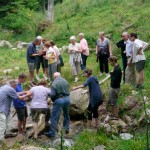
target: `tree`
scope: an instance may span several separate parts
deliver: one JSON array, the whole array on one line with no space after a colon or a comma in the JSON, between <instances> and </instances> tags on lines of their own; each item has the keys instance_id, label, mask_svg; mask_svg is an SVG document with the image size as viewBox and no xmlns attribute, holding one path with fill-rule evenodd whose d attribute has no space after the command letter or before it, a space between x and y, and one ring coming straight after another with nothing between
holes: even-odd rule
<instances>
[{"instance_id":1,"label":"tree","mask_svg":"<svg viewBox=\"0 0 150 150\"><path fill-rule=\"evenodd\" d=\"M53 22L54 20L54 0L48 0L48 7L47 20Z\"/></svg>"}]
</instances>

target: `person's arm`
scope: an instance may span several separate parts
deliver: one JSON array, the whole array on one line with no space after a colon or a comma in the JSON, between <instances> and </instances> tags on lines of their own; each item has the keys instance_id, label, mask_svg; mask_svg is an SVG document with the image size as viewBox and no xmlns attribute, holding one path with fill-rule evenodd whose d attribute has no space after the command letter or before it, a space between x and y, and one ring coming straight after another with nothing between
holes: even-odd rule
<instances>
[{"instance_id":1,"label":"person's arm","mask_svg":"<svg viewBox=\"0 0 150 150\"><path fill-rule=\"evenodd\" d=\"M18 92L16 93L20 95L28 93L28 91L23 91L22 92Z\"/></svg>"},{"instance_id":2,"label":"person's arm","mask_svg":"<svg viewBox=\"0 0 150 150\"><path fill-rule=\"evenodd\" d=\"M96 54L98 54L98 46L96 44Z\"/></svg>"},{"instance_id":3,"label":"person's arm","mask_svg":"<svg viewBox=\"0 0 150 150\"><path fill-rule=\"evenodd\" d=\"M108 43L109 51L111 57L112 55L112 48L110 43Z\"/></svg>"},{"instance_id":4,"label":"person's arm","mask_svg":"<svg viewBox=\"0 0 150 150\"><path fill-rule=\"evenodd\" d=\"M82 85L78 85L80 86L73 87L72 90L75 90L80 88L84 88L84 86Z\"/></svg>"},{"instance_id":5,"label":"person's arm","mask_svg":"<svg viewBox=\"0 0 150 150\"><path fill-rule=\"evenodd\" d=\"M52 101L55 101L56 97L57 99L56 95L57 97L55 89L52 87L51 88L51 93L50 91L49 95Z\"/></svg>"}]
</instances>

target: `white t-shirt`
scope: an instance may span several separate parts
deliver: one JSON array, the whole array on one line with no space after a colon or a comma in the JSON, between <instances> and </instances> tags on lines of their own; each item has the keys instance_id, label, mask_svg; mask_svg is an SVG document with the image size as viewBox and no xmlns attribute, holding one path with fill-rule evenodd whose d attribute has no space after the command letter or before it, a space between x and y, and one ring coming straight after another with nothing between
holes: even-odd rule
<instances>
[{"instance_id":1,"label":"white t-shirt","mask_svg":"<svg viewBox=\"0 0 150 150\"><path fill-rule=\"evenodd\" d=\"M144 55L144 51L147 47L148 45L149 44L138 39L136 39L133 43L133 49L132 62L138 62L142 60L146 60L145 53ZM141 53L142 54L138 54L140 48L142 48Z\"/></svg>"}]
</instances>

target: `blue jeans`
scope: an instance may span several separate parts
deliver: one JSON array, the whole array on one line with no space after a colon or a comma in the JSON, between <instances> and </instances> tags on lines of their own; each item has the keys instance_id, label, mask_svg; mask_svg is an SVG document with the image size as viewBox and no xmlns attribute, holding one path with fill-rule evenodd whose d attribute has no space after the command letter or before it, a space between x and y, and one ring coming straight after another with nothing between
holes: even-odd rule
<instances>
[{"instance_id":1,"label":"blue jeans","mask_svg":"<svg viewBox=\"0 0 150 150\"><path fill-rule=\"evenodd\" d=\"M86 61L88 56L85 55L81 53L82 60L81 69L81 70L85 70L86 68Z\"/></svg>"},{"instance_id":2,"label":"blue jeans","mask_svg":"<svg viewBox=\"0 0 150 150\"><path fill-rule=\"evenodd\" d=\"M63 127L65 131L69 131L70 118L69 113L70 100L69 96L64 97L60 98L59 98L54 101L52 111L52 115L50 120L51 122L51 127L49 132L49 136L52 137L56 136L55 135L55 129L56 129L59 122L60 115L62 110L63 110L64 121L63 122Z\"/></svg>"}]
</instances>

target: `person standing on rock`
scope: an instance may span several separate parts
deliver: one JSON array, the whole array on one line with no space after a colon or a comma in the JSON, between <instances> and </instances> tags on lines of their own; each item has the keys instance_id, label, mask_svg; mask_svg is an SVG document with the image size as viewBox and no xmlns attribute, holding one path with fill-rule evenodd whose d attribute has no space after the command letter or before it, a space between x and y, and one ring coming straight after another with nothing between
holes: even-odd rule
<instances>
[{"instance_id":1,"label":"person standing on rock","mask_svg":"<svg viewBox=\"0 0 150 150\"><path fill-rule=\"evenodd\" d=\"M121 40L117 43L116 44L118 48L121 48L122 64L123 66L123 81L125 84L125 70L127 66L127 58L125 48L126 50L126 42L129 38L129 34L127 32L123 32L121 36L122 38L122 40Z\"/></svg>"},{"instance_id":2,"label":"person standing on rock","mask_svg":"<svg viewBox=\"0 0 150 150\"><path fill-rule=\"evenodd\" d=\"M85 70L86 68L86 64L87 58L89 55L89 51L88 44L85 38L84 39L84 34L83 33L79 33L80 45L81 51L82 51L81 55L82 59L81 70Z\"/></svg>"},{"instance_id":3,"label":"person standing on rock","mask_svg":"<svg viewBox=\"0 0 150 150\"><path fill-rule=\"evenodd\" d=\"M110 104L112 107L112 119L116 119L117 121L118 117L118 98L120 90L121 79L122 77L122 72L120 67L118 63L117 62L117 58L114 56L110 56L109 58L109 62L112 67L113 67L113 71L111 72L110 73L111 78L110 89L111 87L109 95L110 96L108 104Z\"/></svg>"},{"instance_id":4,"label":"person standing on rock","mask_svg":"<svg viewBox=\"0 0 150 150\"><path fill-rule=\"evenodd\" d=\"M13 102L14 107L16 110L16 111L18 118L18 133L21 134L25 133L26 121L26 120L28 116L27 112L26 103L24 100L14 99ZM26 92L23 92L22 83L24 83L27 77L24 73L20 73L22 74L19 74L18 81L18 83L15 90L21 94L22 92L23 94Z\"/></svg>"},{"instance_id":5,"label":"person standing on rock","mask_svg":"<svg viewBox=\"0 0 150 150\"><path fill-rule=\"evenodd\" d=\"M35 63L35 56L40 55L38 54L37 54L36 50L36 46L39 45L40 45L41 40L40 40L36 38L34 41L35 42L30 43L28 47L26 56L29 72L30 84L32 87L35 83L34 82L34 77Z\"/></svg>"},{"instance_id":6,"label":"person standing on rock","mask_svg":"<svg viewBox=\"0 0 150 150\"><path fill-rule=\"evenodd\" d=\"M92 70L88 69L86 69L83 71L83 75L88 78L84 84L76 87L73 87L73 91L74 90L88 86L89 90L85 91L88 92L89 92L90 96L90 100L88 108L88 118L87 127L90 128L92 123L92 118L96 119L95 120L95 128L99 127L98 126L98 107L103 103L102 94L98 80L96 77L92 76Z\"/></svg>"},{"instance_id":7,"label":"person standing on rock","mask_svg":"<svg viewBox=\"0 0 150 150\"><path fill-rule=\"evenodd\" d=\"M82 62L81 51L80 44L76 42L76 40L75 36L71 36L70 39L70 43L71 41L70 45L69 43L68 52L70 56L69 58L69 62L70 64L72 69L72 73L75 77L74 83L75 81L76 83L79 79L78 80L78 75L80 71L80 65Z\"/></svg>"},{"instance_id":8,"label":"person standing on rock","mask_svg":"<svg viewBox=\"0 0 150 150\"><path fill-rule=\"evenodd\" d=\"M103 72L105 72L107 77L109 70L108 59L110 55L111 57L112 53L112 49L110 43L110 42L105 36L104 32L99 32L99 39L97 40L96 51L97 59L97 63L99 60L100 70L100 76L104 75L103 74Z\"/></svg>"},{"instance_id":9,"label":"person standing on rock","mask_svg":"<svg viewBox=\"0 0 150 150\"><path fill-rule=\"evenodd\" d=\"M9 83L1 87L0 88L0 141L1 143L4 139L5 131L7 131L8 125L11 119L10 118L10 110L11 104L14 98L15 99L23 99L27 97L25 95L21 96L17 95L17 92L15 91L17 84L18 83L14 80L10 80L12 81L9 81Z\"/></svg>"},{"instance_id":10,"label":"person standing on rock","mask_svg":"<svg viewBox=\"0 0 150 150\"><path fill-rule=\"evenodd\" d=\"M130 35L130 39L133 43L132 54L132 63L135 63L136 70L137 74L137 78L136 85L137 83L136 87L138 88L142 88L144 87L143 83L144 85L144 70L146 59L144 52L144 50L148 47L148 43L142 41L136 38L138 38L138 37L136 33L131 33Z\"/></svg>"},{"instance_id":11,"label":"person standing on rock","mask_svg":"<svg viewBox=\"0 0 150 150\"><path fill-rule=\"evenodd\" d=\"M50 96L53 103L52 114L50 119L51 125L50 131L47 133L45 133L48 137L53 138L55 137L55 130L58 129L58 124L61 112L63 109L63 114L64 118L63 123L63 129L64 129L66 134L70 133L69 132L70 118L69 113L70 101L69 94L70 96L69 87L69 83L63 78L62 78L60 73L59 72L55 72L54 74L54 78L55 78L54 82L52 83Z\"/></svg>"},{"instance_id":12,"label":"person standing on rock","mask_svg":"<svg viewBox=\"0 0 150 150\"><path fill-rule=\"evenodd\" d=\"M42 79L38 82L38 86L32 87L30 91L29 90L27 94L25 95L28 97L32 97L31 104L30 104L32 119L33 123L34 137L36 139L37 139L38 133L38 123L40 114L45 114L45 125L48 125L48 123L50 116L50 110L49 110L47 102L50 91L51 90L45 87L46 85L46 81L43 79Z\"/></svg>"}]
</instances>

